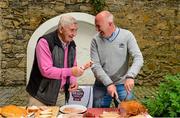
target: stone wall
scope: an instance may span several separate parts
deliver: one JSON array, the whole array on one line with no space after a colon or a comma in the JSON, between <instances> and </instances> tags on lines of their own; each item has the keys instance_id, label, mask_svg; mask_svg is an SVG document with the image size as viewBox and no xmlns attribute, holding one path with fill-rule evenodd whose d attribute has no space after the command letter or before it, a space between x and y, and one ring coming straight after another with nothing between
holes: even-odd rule
<instances>
[{"instance_id":1,"label":"stone wall","mask_svg":"<svg viewBox=\"0 0 180 118\"><path fill-rule=\"evenodd\" d=\"M144 66L139 75L137 83L142 84L157 84L162 80L163 76L169 73L174 74L180 72L180 15L179 11L180 5L178 0L111 0L106 0L106 4L105 9L111 11L115 16L115 20L118 26L128 29L133 32L137 40L143 54L145 62ZM28 41L33 33L39 25L43 23L47 20L62 13L73 12L83 12L95 15L93 11L93 7L90 2L90 0L1 0L0 3L0 51L0 58L1 62L0 67L0 85L4 85L25 84L26 72L26 50Z\"/></svg>"},{"instance_id":2,"label":"stone wall","mask_svg":"<svg viewBox=\"0 0 180 118\"><path fill-rule=\"evenodd\" d=\"M176 0L150 0L146 1L142 0L134 0L129 1L123 0L124 1L117 0L113 2L110 0L108 6L108 7L116 16L116 21L119 26L123 27L128 29L134 33L136 38L137 39L143 53L145 63L143 68L138 78L138 83L140 84L144 83L149 84L157 84L162 81L163 76L170 73L173 74L180 72L180 14L179 10L180 6L180 1Z\"/></svg>"}]
</instances>

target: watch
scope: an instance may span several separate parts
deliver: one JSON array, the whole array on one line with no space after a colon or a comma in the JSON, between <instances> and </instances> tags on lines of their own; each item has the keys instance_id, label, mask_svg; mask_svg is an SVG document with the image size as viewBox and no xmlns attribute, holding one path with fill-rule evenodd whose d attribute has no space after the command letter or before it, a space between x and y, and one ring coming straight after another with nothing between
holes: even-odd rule
<instances>
[{"instance_id":1,"label":"watch","mask_svg":"<svg viewBox=\"0 0 180 118\"><path fill-rule=\"evenodd\" d=\"M126 80L128 78L134 79L134 77L130 76L126 76Z\"/></svg>"}]
</instances>

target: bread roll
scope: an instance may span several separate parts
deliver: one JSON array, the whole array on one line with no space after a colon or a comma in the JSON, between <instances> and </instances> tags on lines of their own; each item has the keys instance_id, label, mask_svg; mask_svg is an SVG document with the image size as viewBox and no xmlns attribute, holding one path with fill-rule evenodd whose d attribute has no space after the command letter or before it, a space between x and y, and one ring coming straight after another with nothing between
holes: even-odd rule
<instances>
[{"instance_id":1,"label":"bread roll","mask_svg":"<svg viewBox=\"0 0 180 118\"><path fill-rule=\"evenodd\" d=\"M28 110L28 114L29 113L35 112L33 113L38 112L39 108L36 106L29 106L27 110Z\"/></svg>"},{"instance_id":2,"label":"bread roll","mask_svg":"<svg viewBox=\"0 0 180 118\"><path fill-rule=\"evenodd\" d=\"M26 117L27 115L27 111L25 109L18 107L14 105L8 105L1 108L1 115L7 117L15 117L13 118L18 117Z\"/></svg>"}]
</instances>

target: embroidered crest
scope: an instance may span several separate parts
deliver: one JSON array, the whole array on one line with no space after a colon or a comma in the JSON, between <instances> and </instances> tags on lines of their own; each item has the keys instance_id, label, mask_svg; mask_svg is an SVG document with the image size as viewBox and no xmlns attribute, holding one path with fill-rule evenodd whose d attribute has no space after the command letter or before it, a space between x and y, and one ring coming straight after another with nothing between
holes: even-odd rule
<instances>
[{"instance_id":1,"label":"embroidered crest","mask_svg":"<svg viewBox=\"0 0 180 118\"><path fill-rule=\"evenodd\" d=\"M81 89L77 89L77 90L72 92L72 96L74 101L81 101L82 98L84 94L84 91L80 88Z\"/></svg>"},{"instance_id":2,"label":"embroidered crest","mask_svg":"<svg viewBox=\"0 0 180 118\"><path fill-rule=\"evenodd\" d=\"M124 48L126 46L122 43L120 43L119 46L119 48Z\"/></svg>"}]
</instances>

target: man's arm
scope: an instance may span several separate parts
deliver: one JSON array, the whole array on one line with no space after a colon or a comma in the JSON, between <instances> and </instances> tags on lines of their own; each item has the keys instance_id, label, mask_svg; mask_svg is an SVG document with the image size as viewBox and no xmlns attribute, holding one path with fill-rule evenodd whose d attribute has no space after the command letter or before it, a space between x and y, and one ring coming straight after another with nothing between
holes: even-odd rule
<instances>
[{"instance_id":1,"label":"man's arm","mask_svg":"<svg viewBox=\"0 0 180 118\"><path fill-rule=\"evenodd\" d=\"M93 62L92 70L97 80L98 78L107 88L107 90L110 96L111 95L113 97L117 97L118 99L118 95L116 89L116 88L113 82L107 74L106 74L101 65L100 62L99 54L97 53L99 53L97 47L97 45L95 39L93 39L91 43L91 48L90 53L91 59Z\"/></svg>"},{"instance_id":2,"label":"man's arm","mask_svg":"<svg viewBox=\"0 0 180 118\"><path fill-rule=\"evenodd\" d=\"M128 51L133 58L133 62L130 68L129 68L127 73L126 74L126 80L124 84L125 88L128 93L130 93L134 86L134 78L136 77L140 70L143 65L143 57L138 45L134 36L131 32L128 39Z\"/></svg>"},{"instance_id":3,"label":"man's arm","mask_svg":"<svg viewBox=\"0 0 180 118\"><path fill-rule=\"evenodd\" d=\"M78 67L68 68L58 68L53 66L53 62L50 49L49 48L48 44L46 40L42 38L38 43L36 47L36 53L38 64L38 66L42 75L45 77L53 79L61 79L61 78L74 75L75 76L80 76L80 72L78 71L82 70Z\"/></svg>"},{"instance_id":4,"label":"man's arm","mask_svg":"<svg viewBox=\"0 0 180 118\"><path fill-rule=\"evenodd\" d=\"M102 67L100 63L100 59L98 53L99 53L97 48L97 44L94 38L91 43L90 53L91 59L93 62L92 70L96 78L100 80L105 86L107 86L113 83L113 82L110 78L105 72Z\"/></svg>"},{"instance_id":5,"label":"man's arm","mask_svg":"<svg viewBox=\"0 0 180 118\"><path fill-rule=\"evenodd\" d=\"M76 77L72 75L70 78L70 83L74 83L77 82L77 78ZM77 66L77 52L76 50L75 58L73 66Z\"/></svg>"},{"instance_id":6,"label":"man's arm","mask_svg":"<svg viewBox=\"0 0 180 118\"><path fill-rule=\"evenodd\" d=\"M130 36L129 38L127 46L128 44L128 51L133 58L133 62L129 69L128 70L127 74L125 75L128 77L130 77L135 78L139 72L141 68L143 65L143 57L138 45L136 40L133 34L131 33L130 32Z\"/></svg>"}]
</instances>

